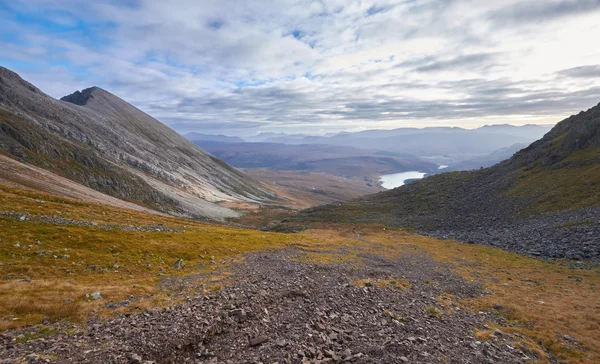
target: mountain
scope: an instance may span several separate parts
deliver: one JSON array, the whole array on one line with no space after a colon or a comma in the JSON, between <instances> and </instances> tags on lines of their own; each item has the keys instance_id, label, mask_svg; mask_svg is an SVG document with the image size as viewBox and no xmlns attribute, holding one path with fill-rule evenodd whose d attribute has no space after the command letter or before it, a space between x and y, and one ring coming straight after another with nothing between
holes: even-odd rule
<instances>
[{"instance_id":1,"label":"mountain","mask_svg":"<svg viewBox=\"0 0 600 364\"><path fill-rule=\"evenodd\" d=\"M348 146L389 151L397 153L406 153L421 157L428 157L444 155L449 156L455 161L484 156L502 148L505 148L517 143L528 144L538 139L550 130L550 125L527 125L523 126L501 125L494 125L473 129L466 129L454 127L402 128L390 130L368 130L354 133L344 132L331 136L295 136L275 135L262 139L266 142L293 144L325 144L343 146Z\"/></svg>"},{"instance_id":2,"label":"mountain","mask_svg":"<svg viewBox=\"0 0 600 364\"><path fill-rule=\"evenodd\" d=\"M280 133L268 132L264 132L253 136L245 136L243 139L247 142L254 142L285 143L294 144L298 141L311 136L304 134L292 134Z\"/></svg>"},{"instance_id":3,"label":"mountain","mask_svg":"<svg viewBox=\"0 0 600 364\"><path fill-rule=\"evenodd\" d=\"M486 244L523 253L553 257L564 257L576 259L599 259L600 253L600 105L563 120L542 138L516 153L513 157L489 168L473 171L443 173L391 190L341 204L324 206L306 210L289 221L293 223L318 221L339 222L374 222L415 229L434 236Z\"/></svg>"},{"instance_id":4,"label":"mountain","mask_svg":"<svg viewBox=\"0 0 600 364\"><path fill-rule=\"evenodd\" d=\"M276 143L224 143L205 141L194 141L197 145L236 167L243 168L267 168L275 170L289 170L320 172L343 177L357 177L371 179L376 179L380 176L385 174L416 170L427 172L437 170L437 165L410 155L357 148L346 146L338 146L321 144L313 145L291 145Z\"/></svg>"},{"instance_id":5,"label":"mountain","mask_svg":"<svg viewBox=\"0 0 600 364\"><path fill-rule=\"evenodd\" d=\"M499 149L487 155L466 160L451 164L443 171L451 171L470 170L488 167L507 159L511 157L520 150L528 146L527 144L522 143L518 143L510 146Z\"/></svg>"},{"instance_id":6,"label":"mountain","mask_svg":"<svg viewBox=\"0 0 600 364\"><path fill-rule=\"evenodd\" d=\"M242 143L245 141L238 137L234 137L222 135L216 135L204 134L195 132L191 132L184 135L185 138L193 142L200 141L209 142L232 143Z\"/></svg>"},{"instance_id":7,"label":"mountain","mask_svg":"<svg viewBox=\"0 0 600 364\"><path fill-rule=\"evenodd\" d=\"M486 125L474 130L486 133L492 133L501 134L534 139L536 140L542 138L545 134L551 130L554 125L548 124L528 124L520 126L516 126L507 124L495 125Z\"/></svg>"},{"instance_id":8,"label":"mountain","mask_svg":"<svg viewBox=\"0 0 600 364\"><path fill-rule=\"evenodd\" d=\"M276 196L254 180L198 147L155 119L121 99L98 87L92 87L57 100L47 95L12 71L0 66L0 151L18 161L35 165L103 193L156 210L178 215L219 219L240 215L218 203L267 203Z\"/></svg>"}]
</instances>

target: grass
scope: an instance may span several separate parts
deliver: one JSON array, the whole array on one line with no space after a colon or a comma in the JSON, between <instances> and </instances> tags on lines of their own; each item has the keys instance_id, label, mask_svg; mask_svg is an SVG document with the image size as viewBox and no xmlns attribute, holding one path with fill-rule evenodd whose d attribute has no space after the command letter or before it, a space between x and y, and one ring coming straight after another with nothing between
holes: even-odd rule
<instances>
[{"instance_id":1,"label":"grass","mask_svg":"<svg viewBox=\"0 0 600 364\"><path fill-rule=\"evenodd\" d=\"M361 279L354 282L354 285L358 286L367 287L373 286L381 288L388 288L402 290L407 290L411 288L411 285L404 279L390 277L386 279Z\"/></svg>"},{"instance_id":2,"label":"grass","mask_svg":"<svg viewBox=\"0 0 600 364\"><path fill-rule=\"evenodd\" d=\"M390 239L372 229L364 231L367 240L383 244L394 244L399 247L416 245L424 249L436 260L453 264L453 270L468 280L482 282L488 294L478 298L462 301L464 305L475 311L492 311L506 318L513 325L500 329L512 334L534 338L525 343L542 354L546 350L552 353L564 362L577 363L593 363L600 359L600 268L575 270L570 268L568 262L560 261L548 262L485 246L430 239L425 237L410 236L402 232L387 232ZM585 350L564 339L564 334L573 337Z\"/></svg>"},{"instance_id":3,"label":"grass","mask_svg":"<svg viewBox=\"0 0 600 364\"><path fill-rule=\"evenodd\" d=\"M297 216L287 219L292 223L312 223L321 223L325 222L332 223L385 223L391 225L397 225L397 214L401 213L410 215L414 213L433 212L443 207L443 202L447 199L447 195L473 181L474 173L465 171L460 171L435 175L411 184L407 188L370 195L361 199L323 206L319 206L302 211Z\"/></svg>"},{"instance_id":4,"label":"grass","mask_svg":"<svg viewBox=\"0 0 600 364\"><path fill-rule=\"evenodd\" d=\"M555 169L539 165L529 170L522 170L515 184L506 194L534 198L526 212L535 213L576 209L593 206L600 204L600 147L587 150L575 152L559 163L560 167Z\"/></svg>"},{"instance_id":5,"label":"grass","mask_svg":"<svg viewBox=\"0 0 600 364\"><path fill-rule=\"evenodd\" d=\"M155 215L74 200L0 184L0 210L8 209L30 214L44 214L117 226L117 228L108 230L98 227L67 225L57 225L30 220L20 221L7 216L0 216L0 330L38 322L45 318L56 320L64 318L80 319L93 310L101 310L108 301L122 301L133 295L137 297L150 297L135 304L140 307L170 300L168 291L159 288L159 283L167 277L181 277L193 274L204 274L209 284L212 277L222 274L220 268L246 252L281 248L315 238L308 236L279 234L207 224L195 221ZM141 226L158 224L182 229L182 232L152 232L122 231L118 226L129 225ZM85 295L99 290L103 298L97 301L84 299ZM172 266L180 259L184 260L186 268L179 270Z\"/></svg>"},{"instance_id":6,"label":"grass","mask_svg":"<svg viewBox=\"0 0 600 364\"><path fill-rule=\"evenodd\" d=\"M0 210L13 210L21 213L60 216L64 218L98 222L98 227L52 224L0 215L0 330L39 323L45 319L78 321L86 318L92 311L105 315L173 304L186 295L201 295L231 283L230 265L243 259L243 253L290 248L298 250L297 260L321 264L344 262L360 266L362 254L376 254L387 257L393 257L419 250L439 261L451 264L453 270L468 280L480 281L488 294L477 298L459 301L463 308L478 311L491 311L506 318L510 325L498 329L522 340L523 348L542 356L548 350L564 362L591 363L600 358L600 313L599 270L571 270L567 262L545 262L485 246L438 240L376 225L358 225L317 223L309 230L296 234L271 233L150 214L74 200L0 184ZM180 232L152 232L124 231L117 227L125 225L158 225L180 229ZM412 289L408 283L395 276L368 282L383 289ZM458 303L455 297L443 296L429 314L435 316L448 312ZM131 300L130 305L113 309L107 308L107 303ZM98 300L85 299L85 295L100 290L102 298ZM173 266L178 259L184 259L185 269L177 269ZM564 339L564 334L573 337L578 344ZM102 224L114 225L113 229L100 228ZM354 282L363 286L367 281Z\"/></svg>"},{"instance_id":7,"label":"grass","mask_svg":"<svg viewBox=\"0 0 600 364\"><path fill-rule=\"evenodd\" d=\"M441 316L441 312L435 307L434 306L430 306L425 309L425 310L431 317L438 318Z\"/></svg>"}]
</instances>

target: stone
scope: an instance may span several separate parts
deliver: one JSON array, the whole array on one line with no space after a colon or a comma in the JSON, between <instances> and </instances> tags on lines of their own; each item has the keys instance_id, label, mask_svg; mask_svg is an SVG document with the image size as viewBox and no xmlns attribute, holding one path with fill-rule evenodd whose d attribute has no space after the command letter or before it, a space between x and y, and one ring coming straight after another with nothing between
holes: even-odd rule
<instances>
[{"instance_id":1,"label":"stone","mask_svg":"<svg viewBox=\"0 0 600 364\"><path fill-rule=\"evenodd\" d=\"M244 309L236 309L229 311L229 317L233 317L234 318L239 322L241 322L245 320L247 315Z\"/></svg>"},{"instance_id":2,"label":"stone","mask_svg":"<svg viewBox=\"0 0 600 364\"><path fill-rule=\"evenodd\" d=\"M178 259L176 263L172 266L176 269L180 269L179 270L184 268L185 267L185 263L183 259Z\"/></svg>"},{"instance_id":3,"label":"stone","mask_svg":"<svg viewBox=\"0 0 600 364\"><path fill-rule=\"evenodd\" d=\"M347 360L352 358L352 354L350 349L346 349L341 353L342 359Z\"/></svg>"},{"instance_id":4,"label":"stone","mask_svg":"<svg viewBox=\"0 0 600 364\"><path fill-rule=\"evenodd\" d=\"M268 339L266 336L262 335L249 340L249 345L252 347L257 346L268 341Z\"/></svg>"},{"instance_id":5,"label":"stone","mask_svg":"<svg viewBox=\"0 0 600 364\"><path fill-rule=\"evenodd\" d=\"M142 357L137 354L133 353L128 356L129 362L129 363L133 364L142 363Z\"/></svg>"}]
</instances>

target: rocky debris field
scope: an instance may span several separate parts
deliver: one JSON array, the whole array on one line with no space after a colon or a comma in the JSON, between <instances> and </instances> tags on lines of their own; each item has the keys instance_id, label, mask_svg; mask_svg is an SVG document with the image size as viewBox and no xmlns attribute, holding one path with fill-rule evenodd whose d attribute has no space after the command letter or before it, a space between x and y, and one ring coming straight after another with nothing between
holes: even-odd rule
<instances>
[{"instance_id":1,"label":"rocky debris field","mask_svg":"<svg viewBox=\"0 0 600 364\"><path fill-rule=\"evenodd\" d=\"M149 309L140 314L125 314L106 319L91 316L86 324L47 323L44 334L32 327L0 333L0 363L30 362L84 363L424 363L524 363L533 359L533 354L519 349L514 336L488 326L501 320L492 313L472 312L461 307L457 300L485 294L478 285L466 281L416 247L399 258L388 258L364 253L358 261L324 264L308 263L303 252L292 248L274 252L248 254L243 262L234 266L233 284L215 293L190 297L182 303L162 309ZM490 330L493 334L486 340L477 340L474 330ZM441 300L442 296L452 299Z\"/></svg>"},{"instance_id":2,"label":"rocky debris field","mask_svg":"<svg viewBox=\"0 0 600 364\"><path fill-rule=\"evenodd\" d=\"M451 224L440 224L441 230L427 228L419 229L433 237L478 243L509 250L519 253L545 257L600 261L600 206L576 211L570 211L558 213L547 213L527 219L500 224L493 221L486 222L483 218L469 227L452 228Z\"/></svg>"}]
</instances>

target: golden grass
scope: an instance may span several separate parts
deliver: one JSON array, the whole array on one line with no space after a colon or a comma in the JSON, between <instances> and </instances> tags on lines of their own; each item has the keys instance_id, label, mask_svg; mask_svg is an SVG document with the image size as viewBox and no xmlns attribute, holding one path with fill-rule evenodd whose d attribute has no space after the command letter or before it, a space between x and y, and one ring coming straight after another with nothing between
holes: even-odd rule
<instances>
[{"instance_id":1,"label":"golden grass","mask_svg":"<svg viewBox=\"0 0 600 364\"><path fill-rule=\"evenodd\" d=\"M354 285L364 287L373 286L381 288L388 288L402 290L407 290L411 288L411 285L405 279L390 277L386 279L360 279L353 282Z\"/></svg>"},{"instance_id":2,"label":"golden grass","mask_svg":"<svg viewBox=\"0 0 600 364\"><path fill-rule=\"evenodd\" d=\"M429 314L431 317L438 318L442 315L441 314L440 310L433 306L428 306L430 307L425 308L425 312Z\"/></svg>"},{"instance_id":3,"label":"golden grass","mask_svg":"<svg viewBox=\"0 0 600 364\"><path fill-rule=\"evenodd\" d=\"M106 224L131 225L149 225L162 224L167 227L182 228L183 232L143 232L70 225L56 225L27 220L18 221L6 216L0 216L0 279L0 330L38 322L44 318L57 319L65 318L80 319L93 310L101 310L105 303L125 300L131 295L148 298L135 302L134 308L154 304L156 300L170 302L168 295L157 284L167 277L181 277L199 273L205 277L202 283L211 287L212 279L223 275L223 267L245 252L275 249L315 239L311 236L277 234L208 224L190 220L161 216L69 199L0 184L0 211L12 210L34 214L42 214ZM84 295L100 291L103 299L94 301L86 300ZM185 263L184 269L178 270L173 266L181 258Z\"/></svg>"},{"instance_id":4,"label":"golden grass","mask_svg":"<svg viewBox=\"0 0 600 364\"><path fill-rule=\"evenodd\" d=\"M573 363L590 363L600 361L600 290L600 276L598 270L574 270L569 268L566 262L546 262L497 249L479 245L464 244L452 241L443 241L417 236L409 236L401 232L393 232L384 237L380 234L367 234L366 239L379 243L396 245L399 249L417 245L438 261L450 263L454 266L453 270L469 280L482 282L489 294L478 298L461 302L476 311L482 310L498 312L516 326L502 329L508 332L526 335L536 340L528 341L530 349L534 349L536 345L551 352L560 359ZM577 346L565 339L564 334L572 337L586 349L581 351Z\"/></svg>"},{"instance_id":5,"label":"golden grass","mask_svg":"<svg viewBox=\"0 0 600 364\"><path fill-rule=\"evenodd\" d=\"M103 315L112 313L174 304L181 297L165 286L166 280L177 286L181 283L187 294L195 295L216 289L230 282L228 267L246 252L272 250L293 247L300 252L297 259L316 263L327 264L343 261L361 265L360 254L376 254L391 258L409 253L428 254L438 261L452 264L453 270L467 279L482 282L489 295L460 302L463 306L475 310L497 311L511 322L512 326L500 329L521 340L523 349L543 356L546 349L562 360L574 363L591 363L600 359L600 295L598 288L600 276L596 270L570 270L566 263L556 262L549 263L488 247L438 240L373 225L359 226L336 224L334 230L326 224L313 224L316 228L297 234L277 234L208 224L190 220L160 216L51 196L47 194L0 185L0 210L15 210L111 224L139 225L156 224L185 229L181 232L136 232L67 225L62 226L29 221L19 221L0 215L0 277L5 279L0 282L0 330L39 322L45 318L75 320L84 318L93 310ZM393 277L370 283L388 289L408 289L407 284ZM456 298L446 295L438 298L437 313L444 314L457 303ZM110 310L105 307L106 303L127 300L131 294L138 297L130 306ZM103 298L95 301L85 299L85 294L100 291ZM187 286L180 282L193 275L198 275L197 282ZM180 258L185 260L185 269L177 270L172 265ZM564 335L571 335L578 344L565 340ZM477 333L484 340L487 333Z\"/></svg>"}]
</instances>

